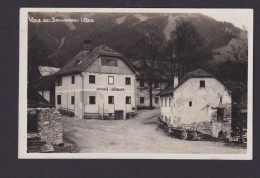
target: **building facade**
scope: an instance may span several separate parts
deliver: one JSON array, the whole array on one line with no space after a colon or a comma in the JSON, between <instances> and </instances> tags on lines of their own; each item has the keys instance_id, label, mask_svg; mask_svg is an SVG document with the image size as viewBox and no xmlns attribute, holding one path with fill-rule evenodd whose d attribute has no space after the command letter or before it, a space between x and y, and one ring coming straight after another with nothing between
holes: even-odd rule
<instances>
[{"instance_id":1,"label":"building facade","mask_svg":"<svg viewBox=\"0 0 260 178\"><path fill-rule=\"evenodd\" d=\"M136 80L136 84L137 88L136 87L137 93L137 108L140 109L145 109L149 107L150 105L150 97L148 89L149 87L145 81L139 78ZM153 94L152 103L153 107L158 108L160 107L159 96L156 95L161 91L161 90L165 88L167 83L165 82L159 82L153 85Z\"/></svg>"},{"instance_id":2,"label":"building facade","mask_svg":"<svg viewBox=\"0 0 260 178\"><path fill-rule=\"evenodd\" d=\"M200 69L199 69L185 75L179 82L177 77L175 77L173 86L169 86L159 93L160 97L161 118L163 122L167 123L171 127L178 127L182 125L187 125L203 123L211 123L213 124L209 127L212 128L211 134L215 137L218 137L220 131L228 133L225 134L230 134L231 128L231 92L221 83L212 75Z\"/></svg>"},{"instance_id":3,"label":"building facade","mask_svg":"<svg viewBox=\"0 0 260 178\"><path fill-rule=\"evenodd\" d=\"M135 82L137 73L129 63L122 55L105 45L98 46L92 49L92 48L88 40L83 50L64 66L61 70L56 73L57 78L55 90L56 90L56 106L62 110L67 110L73 112L76 117L83 118L105 118L126 119L128 114L136 112L136 84Z\"/></svg>"}]
</instances>

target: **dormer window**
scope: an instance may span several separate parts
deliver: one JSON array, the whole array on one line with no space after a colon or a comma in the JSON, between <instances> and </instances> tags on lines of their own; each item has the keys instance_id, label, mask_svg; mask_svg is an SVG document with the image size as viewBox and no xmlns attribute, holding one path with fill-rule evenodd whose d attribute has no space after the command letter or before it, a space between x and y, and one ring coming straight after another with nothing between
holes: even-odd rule
<instances>
[{"instance_id":1,"label":"dormer window","mask_svg":"<svg viewBox=\"0 0 260 178\"><path fill-rule=\"evenodd\" d=\"M76 60L75 65L77 66L81 64L82 62L82 60Z\"/></svg>"}]
</instances>

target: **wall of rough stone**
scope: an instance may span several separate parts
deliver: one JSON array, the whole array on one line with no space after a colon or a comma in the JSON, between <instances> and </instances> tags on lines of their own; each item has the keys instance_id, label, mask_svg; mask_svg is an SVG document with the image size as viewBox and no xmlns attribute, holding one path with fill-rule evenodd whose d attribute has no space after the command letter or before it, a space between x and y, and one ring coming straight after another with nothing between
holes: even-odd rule
<instances>
[{"instance_id":1,"label":"wall of rough stone","mask_svg":"<svg viewBox=\"0 0 260 178\"><path fill-rule=\"evenodd\" d=\"M59 112L56 108L29 108L27 112L27 116L29 117L37 112L38 126L38 132L42 141L52 144L54 146L63 145L63 141L62 128L61 114Z\"/></svg>"}]
</instances>

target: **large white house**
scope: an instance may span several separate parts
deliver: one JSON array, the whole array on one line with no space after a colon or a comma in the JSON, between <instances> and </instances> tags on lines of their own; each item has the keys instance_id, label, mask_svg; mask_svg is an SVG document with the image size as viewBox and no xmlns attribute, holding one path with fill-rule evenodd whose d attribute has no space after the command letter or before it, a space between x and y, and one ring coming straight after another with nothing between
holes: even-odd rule
<instances>
[{"instance_id":1,"label":"large white house","mask_svg":"<svg viewBox=\"0 0 260 178\"><path fill-rule=\"evenodd\" d=\"M197 124L203 122L207 122L213 124L209 127L212 127L212 133L211 133L214 137L218 137L220 131L225 132L229 132L231 129L231 92L211 74L208 73L200 69L198 69L189 73L187 73L179 82L177 77L174 78L174 82L159 93L160 98L161 112L161 120L169 125L169 127L177 127L181 125Z\"/></svg>"},{"instance_id":2,"label":"large white house","mask_svg":"<svg viewBox=\"0 0 260 178\"><path fill-rule=\"evenodd\" d=\"M89 118L96 117L121 119L125 119L128 113L136 112L136 87L135 81L137 72L122 55L105 45L102 45L92 48L89 40L85 40L84 45L84 49L80 52L59 71L56 73L57 79L55 90L56 90L56 106L60 109L72 111L76 117L83 118Z\"/></svg>"}]
</instances>

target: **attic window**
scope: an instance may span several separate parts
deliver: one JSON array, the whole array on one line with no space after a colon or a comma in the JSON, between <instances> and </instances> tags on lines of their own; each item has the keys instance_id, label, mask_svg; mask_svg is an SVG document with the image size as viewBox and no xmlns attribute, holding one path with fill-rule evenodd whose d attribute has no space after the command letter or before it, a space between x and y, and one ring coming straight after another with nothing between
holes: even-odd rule
<instances>
[{"instance_id":1,"label":"attic window","mask_svg":"<svg viewBox=\"0 0 260 178\"><path fill-rule=\"evenodd\" d=\"M82 62L82 60L76 60L75 65L77 66L81 64Z\"/></svg>"},{"instance_id":2,"label":"attic window","mask_svg":"<svg viewBox=\"0 0 260 178\"><path fill-rule=\"evenodd\" d=\"M117 59L107 58L101 58L101 65L106 66L117 66Z\"/></svg>"},{"instance_id":3,"label":"attic window","mask_svg":"<svg viewBox=\"0 0 260 178\"><path fill-rule=\"evenodd\" d=\"M205 80L200 80L200 86L201 88L205 88Z\"/></svg>"}]
</instances>

